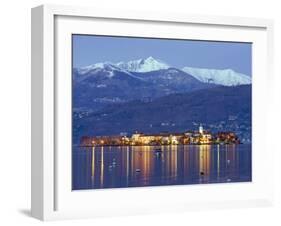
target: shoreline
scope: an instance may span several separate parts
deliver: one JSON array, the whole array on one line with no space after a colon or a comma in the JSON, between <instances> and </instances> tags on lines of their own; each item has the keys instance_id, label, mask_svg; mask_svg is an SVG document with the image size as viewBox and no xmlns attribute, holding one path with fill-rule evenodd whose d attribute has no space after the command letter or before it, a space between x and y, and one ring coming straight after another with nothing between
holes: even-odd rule
<instances>
[{"instance_id":1,"label":"shoreline","mask_svg":"<svg viewBox=\"0 0 281 226\"><path fill-rule=\"evenodd\" d=\"M222 145L220 146L227 145L243 145L248 144L250 145L252 143L209 143L207 144L170 144L152 145L74 145L72 146L79 147L158 147L165 146L163 147L170 146L196 146L213 145Z\"/></svg>"}]
</instances>

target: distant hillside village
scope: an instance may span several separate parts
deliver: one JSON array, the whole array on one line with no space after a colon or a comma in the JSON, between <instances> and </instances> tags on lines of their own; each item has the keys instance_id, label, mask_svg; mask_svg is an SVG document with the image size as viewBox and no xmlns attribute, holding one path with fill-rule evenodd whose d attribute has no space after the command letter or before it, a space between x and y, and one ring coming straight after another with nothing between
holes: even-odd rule
<instances>
[{"instance_id":1,"label":"distant hillside village","mask_svg":"<svg viewBox=\"0 0 281 226\"><path fill-rule=\"evenodd\" d=\"M198 131L188 131L181 133L167 133L149 134L139 133L137 132L131 135L131 137L124 134L117 136L97 136L93 137L85 136L82 137L80 143L81 146L133 146L156 145L189 145L196 144L194 145L209 144L239 144L240 141L237 135L233 132L220 132L213 134L203 129L204 128L200 125Z\"/></svg>"}]
</instances>

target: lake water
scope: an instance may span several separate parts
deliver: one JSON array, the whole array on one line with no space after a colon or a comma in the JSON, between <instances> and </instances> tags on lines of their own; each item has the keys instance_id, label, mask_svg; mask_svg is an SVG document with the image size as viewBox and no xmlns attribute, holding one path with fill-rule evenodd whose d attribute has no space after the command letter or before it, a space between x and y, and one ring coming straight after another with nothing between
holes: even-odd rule
<instances>
[{"instance_id":1,"label":"lake water","mask_svg":"<svg viewBox=\"0 0 281 226\"><path fill-rule=\"evenodd\" d=\"M238 145L194 145L146 146L99 147L74 147L72 159L72 186L73 190L82 189L91 189L110 188L131 187L148 186L171 185L214 183L219 183L242 182L251 181L252 176L251 171L251 144L240 144Z\"/></svg>"}]
</instances>

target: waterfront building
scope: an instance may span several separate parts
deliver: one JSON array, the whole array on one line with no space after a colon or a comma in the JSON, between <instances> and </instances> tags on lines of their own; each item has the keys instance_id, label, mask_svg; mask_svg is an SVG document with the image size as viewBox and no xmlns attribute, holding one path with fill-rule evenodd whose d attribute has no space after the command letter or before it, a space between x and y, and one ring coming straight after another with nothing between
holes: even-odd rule
<instances>
[{"instance_id":1,"label":"waterfront building","mask_svg":"<svg viewBox=\"0 0 281 226\"><path fill-rule=\"evenodd\" d=\"M83 136L80 141L81 146L125 146L132 145L130 146L139 145L168 145L191 144L204 144L221 143L228 144L233 143L237 144L240 143L238 136L233 132L220 132L214 135L204 129L202 125L200 125L198 131L188 131L181 133L167 133L148 134L136 132L129 137L124 134L116 136L97 136L91 137Z\"/></svg>"},{"instance_id":2,"label":"waterfront building","mask_svg":"<svg viewBox=\"0 0 281 226\"><path fill-rule=\"evenodd\" d=\"M178 145L179 143L178 136L174 135L170 135L170 144L174 145Z\"/></svg>"},{"instance_id":3,"label":"waterfront building","mask_svg":"<svg viewBox=\"0 0 281 226\"><path fill-rule=\"evenodd\" d=\"M236 144L240 143L240 141L238 137L235 133L231 132L220 132L216 134L215 141L218 143L236 143Z\"/></svg>"}]
</instances>

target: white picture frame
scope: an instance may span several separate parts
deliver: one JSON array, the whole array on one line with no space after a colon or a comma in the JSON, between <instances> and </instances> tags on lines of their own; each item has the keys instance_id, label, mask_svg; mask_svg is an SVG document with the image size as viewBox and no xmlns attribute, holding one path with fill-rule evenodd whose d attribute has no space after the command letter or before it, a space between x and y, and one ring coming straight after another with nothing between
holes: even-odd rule
<instances>
[{"instance_id":1,"label":"white picture frame","mask_svg":"<svg viewBox=\"0 0 281 226\"><path fill-rule=\"evenodd\" d=\"M122 215L157 212L181 211L199 209L259 206L271 205L273 201L273 180L269 175L273 166L273 150L267 149L267 136L266 115L272 108L269 98L273 81L273 24L271 20L249 18L176 14L168 13L140 12L93 9L80 7L49 5L44 5L32 9L32 187L31 213L33 217L44 220ZM109 190L71 192L69 179L71 171L69 171L71 165L69 145L69 134L65 135L60 132L63 125L70 130L69 117L61 117L62 112L68 113L71 87L67 85L62 88L61 83L62 76L56 76L57 74L66 75L67 84L71 81L70 64L69 34L77 32L91 33L90 28L92 23L101 34L133 35L134 29L126 26L137 25L145 28L147 33L135 33L141 36L161 36L170 37L171 34L163 29L159 29L159 33L153 33L157 26L168 27L175 30L177 36L184 38L187 34L181 34L179 27L191 26L195 29L200 28L198 33L191 33L189 37L200 40L221 39L229 41L252 41L256 45L253 54L253 121L255 125L253 129L253 173L255 177L253 182L244 184L210 185L197 185L136 188ZM114 29L114 23L124 23L123 30ZM165 200L160 200L162 195L172 197ZM262 155L261 149L266 149L267 155ZM217 34L211 29L217 29ZM130 34L125 30L130 29ZM205 195L210 193L212 197ZM102 24L105 20L107 25Z\"/></svg>"}]
</instances>

